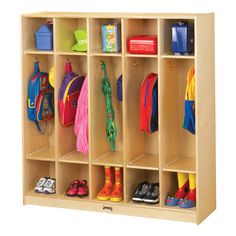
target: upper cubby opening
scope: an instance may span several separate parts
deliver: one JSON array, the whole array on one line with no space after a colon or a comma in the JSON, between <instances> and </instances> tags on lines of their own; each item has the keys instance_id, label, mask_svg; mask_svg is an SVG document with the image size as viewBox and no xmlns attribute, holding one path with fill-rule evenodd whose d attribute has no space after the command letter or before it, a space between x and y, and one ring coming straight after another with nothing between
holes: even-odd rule
<instances>
[{"instance_id":1,"label":"upper cubby opening","mask_svg":"<svg viewBox=\"0 0 236 236\"><path fill-rule=\"evenodd\" d=\"M183 58L194 58L194 40L195 42L194 33L194 19L164 19L160 20L160 32L162 36L161 37L160 42L161 46L160 49L162 57L166 57L166 58L170 57ZM175 42L172 47L172 41ZM174 27L172 31L172 29L173 25Z\"/></svg>"},{"instance_id":2,"label":"upper cubby opening","mask_svg":"<svg viewBox=\"0 0 236 236\"><path fill-rule=\"evenodd\" d=\"M147 36L145 35L153 36L157 36L158 29L157 20L158 19L126 19L125 22L125 46L124 44L125 49L125 53L129 55L127 46L128 40L129 37L138 36ZM158 42L158 39L157 40Z\"/></svg>"},{"instance_id":3,"label":"upper cubby opening","mask_svg":"<svg viewBox=\"0 0 236 236\"><path fill-rule=\"evenodd\" d=\"M56 45L56 49L58 54L86 54L87 51L81 51L81 49L77 49L77 51L73 50L72 51L73 46L77 43L75 36L75 32L79 30L85 30L87 33L87 19L85 18L60 18L56 19L56 36L57 40ZM88 38L83 35L83 40L88 40L86 39Z\"/></svg>"},{"instance_id":4,"label":"upper cubby opening","mask_svg":"<svg viewBox=\"0 0 236 236\"><path fill-rule=\"evenodd\" d=\"M159 133L158 131L151 133L144 132L140 130L140 91L142 83L148 74L152 73L158 73L158 58L135 58L131 57L127 59L125 70L124 91L124 101L125 123L124 127L126 147L126 159L128 168L147 169L158 170L159 166Z\"/></svg>"},{"instance_id":5,"label":"upper cubby opening","mask_svg":"<svg viewBox=\"0 0 236 236\"><path fill-rule=\"evenodd\" d=\"M122 73L122 62L120 57L100 57L96 56L91 58L90 91L91 96L90 99L90 110L92 111L91 118L91 149L92 163L98 165L123 166L123 111L122 107L123 102L118 101L117 96L117 81ZM107 73L111 87L111 93L112 103L114 111L114 117L115 123L117 127L117 135L115 141L115 150L113 153L111 147L107 139L106 128L107 117L106 116L106 107L105 98L102 89L102 81L103 75L101 67L101 61L105 62L107 70Z\"/></svg>"},{"instance_id":6,"label":"upper cubby opening","mask_svg":"<svg viewBox=\"0 0 236 236\"><path fill-rule=\"evenodd\" d=\"M28 91L29 81L33 74L34 70L34 66L35 60L38 60L39 62L40 71L49 73L49 72L53 65L53 56L49 55L39 55L32 54L28 55L24 55L24 61L25 65L23 73L23 85L24 95L25 115L24 123L25 131L25 137L26 143L25 141L26 157L29 159L43 160L52 161L55 159L55 130L54 119L47 122L47 127L46 123L40 124L43 130L46 126L46 128L44 134L40 133L37 128L34 122L28 119L27 107Z\"/></svg>"},{"instance_id":7,"label":"upper cubby opening","mask_svg":"<svg viewBox=\"0 0 236 236\"><path fill-rule=\"evenodd\" d=\"M41 18L33 17L24 17L22 20L22 27L23 47L24 53L43 53L41 54L51 53L49 52L53 50L39 51L36 47L36 41L35 34L36 32L39 28L41 26L44 24L51 22L52 24L53 20L52 18L46 18L39 17Z\"/></svg>"},{"instance_id":8,"label":"upper cubby opening","mask_svg":"<svg viewBox=\"0 0 236 236\"><path fill-rule=\"evenodd\" d=\"M66 127L61 125L59 121L59 116L57 120L56 118L57 125L58 124L57 128L58 136L58 149L59 161L63 162L74 163L88 163L88 154L83 154L79 152L76 151L76 136L74 132L74 125L71 125ZM80 76L86 76L87 74L87 57L82 55L80 56L76 55L70 55L64 56L66 55L59 55L61 56L57 56L57 69L56 67L57 75L57 93L58 93L64 77L65 71L65 67L66 63L70 62L71 63L73 72Z\"/></svg>"},{"instance_id":9,"label":"upper cubby opening","mask_svg":"<svg viewBox=\"0 0 236 236\"><path fill-rule=\"evenodd\" d=\"M160 121L161 119L160 130L162 136L160 144L162 148L162 161L163 169L167 171L171 171L176 172L180 171L183 172L189 172L194 173L196 170L195 164L196 152L196 139L195 135L191 133L187 130L183 128L183 124L185 112L185 94L187 79L187 74L189 70L194 64L194 60L186 59L179 60L177 59L163 59L161 64L162 70L162 78L160 88L162 99L162 105L160 108Z\"/></svg>"},{"instance_id":10,"label":"upper cubby opening","mask_svg":"<svg viewBox=\"0 0 236 236\"><path fill-rule=\"evenodd\" d=\"M121 33L122 30L121 19L117 18L92 18L94 19L90 19L90 46L91 54L101 56L99 55L105 54L102 49L103 49L102 34L102 27L103 25L114 24L118 24L120 28L117 35L119 44L120 45L120 49L118 52L112 53L106 53L112 56L112 54L117 54L121 55L122 50ZM115 41L116 39L116 35L112 33L112 37Z\"/></svg>"}]
</instances>

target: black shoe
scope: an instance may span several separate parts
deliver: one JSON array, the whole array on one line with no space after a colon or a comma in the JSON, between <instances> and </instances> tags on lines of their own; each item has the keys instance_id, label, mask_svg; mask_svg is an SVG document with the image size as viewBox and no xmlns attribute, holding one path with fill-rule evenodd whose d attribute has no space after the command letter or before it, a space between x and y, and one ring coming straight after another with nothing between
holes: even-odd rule
<instances>
[{"instance_id":1,"label":"black shoe","mask_svg":"<svg viewBox=\"0 0 236 236\"><path fill-rule=\"evenodd\" d=\"M151 183L149 186L149 191L146 195L143 200L146 203L151 204L155 204L159 203L159 183Z\"/></svg>"},{"instance_id":2,"label":"black shoe","mask_svg":"<svg viewBox=\"0 0 236 236\"><path fill-rule=\"evenodd\" d=\"M145 182L139 183L138 186L137 186L132 198L133 201L136 202L143 202L145 197L149 191L149 185L150 185L146 180Z\"/></svg>"}]
</instances>

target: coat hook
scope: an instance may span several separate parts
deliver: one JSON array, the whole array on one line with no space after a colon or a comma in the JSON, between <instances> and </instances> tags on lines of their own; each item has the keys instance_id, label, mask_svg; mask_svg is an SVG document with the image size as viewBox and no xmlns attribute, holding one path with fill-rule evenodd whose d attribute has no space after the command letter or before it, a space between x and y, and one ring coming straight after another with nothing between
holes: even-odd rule
<instances>
[{"instance_id":1,"label":"coat hook","mask_svg":"<svg viewBox=\"0 0 236 236\"><path fill-rule=\"evenodd\" d=\"M140 64L135 60L134 59L133 65L134 67L138 67Z\"/></svg>"},{"instance_id":2,"label":"coat hook","mask_svg":"<svg viewBox=\"0 0 236 236\"><path fill-rule=\"evenodd\" d=\"M167 61L167 67L172 68L176 67L176 64L175 63L171 61Z\"/></svg>"},{"instance_id":3,"label":"coat hook","mask_svg":"<svg viewBox=\"0 0 236 236\"><path fill-rule=\"evenodd\" d=\"M37 56L35 56L35 62L40 62Z\"/></svg>"}]
</instances>

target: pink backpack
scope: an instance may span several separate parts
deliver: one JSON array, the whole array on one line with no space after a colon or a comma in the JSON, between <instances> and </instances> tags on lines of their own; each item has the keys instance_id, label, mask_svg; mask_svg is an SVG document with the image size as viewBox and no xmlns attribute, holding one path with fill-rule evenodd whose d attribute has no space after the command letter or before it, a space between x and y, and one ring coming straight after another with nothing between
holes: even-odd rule
<instances>
[{"instance_id":1,"label":"pink backpack","mask_svg":"<svg viewBox=\"0 0 236 236\"><path fill-rule=\"evenodd\" d=\"M86 77L83 83L78 100L78 104L76 112L74 127L74 131L77 138L76 147L77 145L77 151L86 154L88 153L88 78Z\"/></svg>"}]
</instances>

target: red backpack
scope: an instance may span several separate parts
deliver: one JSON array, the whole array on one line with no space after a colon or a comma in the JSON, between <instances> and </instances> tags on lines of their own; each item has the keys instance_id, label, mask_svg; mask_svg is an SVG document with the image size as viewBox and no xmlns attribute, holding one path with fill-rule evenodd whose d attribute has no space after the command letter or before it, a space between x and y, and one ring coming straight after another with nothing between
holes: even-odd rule
<instances>
[{"instance_id":1,"label":"red backpack","mask_svg":"<svg viewBox=\"0 0 236 236\"><path fill-rule=\"evenodd\" d=\"M154 73L150 73L143 81L141 86L140 97L140 129L149 133L152 133L158 130L158 85L157 74Z\"/></svg>"}]
</instances>

